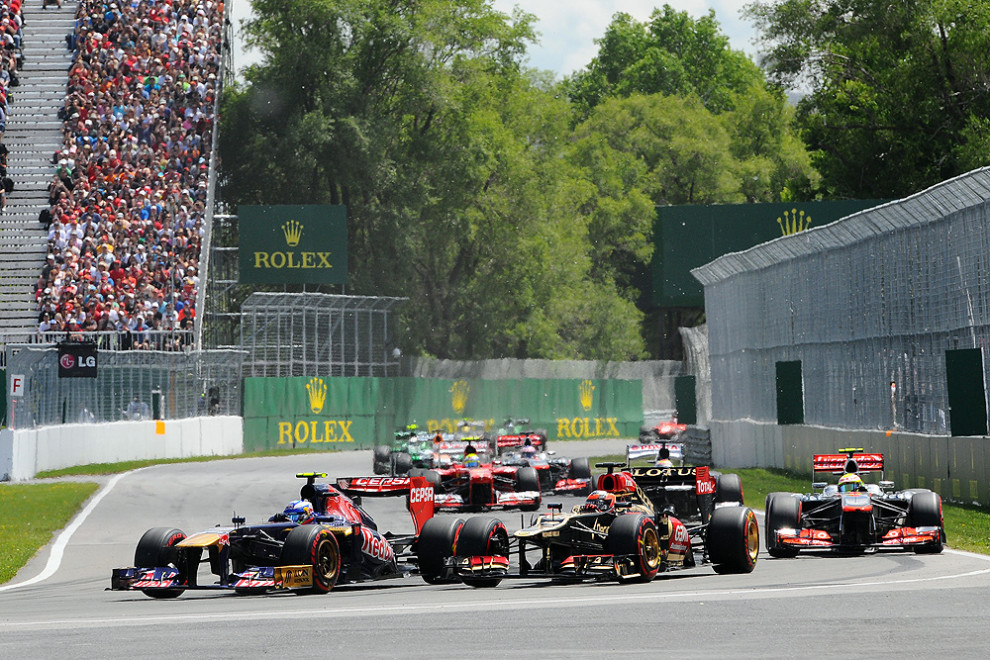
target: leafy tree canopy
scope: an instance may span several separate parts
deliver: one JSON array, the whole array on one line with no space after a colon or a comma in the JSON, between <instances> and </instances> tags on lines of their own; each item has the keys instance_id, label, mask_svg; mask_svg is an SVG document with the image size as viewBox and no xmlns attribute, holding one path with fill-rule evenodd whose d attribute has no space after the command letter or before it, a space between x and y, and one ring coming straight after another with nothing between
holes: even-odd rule
<instances>
[{"instance_id":1,"label":"leafy tree canopy","mask_svg":"<svg viewBox=\"0 0 990 660\"><path fill-rule=\"evenodd\" d=\"M768 53L764 65L779 84L808 86L811 91L799 105L799 120L805 143L811 148L827 197L874 198L904 196L987 163L990 146L990 87L986 86L990 73L990 4L960 0L909 0L880 3L864 0L780 0L747 5L747 14L756 21Z\"/></svg>"}]
</instances>

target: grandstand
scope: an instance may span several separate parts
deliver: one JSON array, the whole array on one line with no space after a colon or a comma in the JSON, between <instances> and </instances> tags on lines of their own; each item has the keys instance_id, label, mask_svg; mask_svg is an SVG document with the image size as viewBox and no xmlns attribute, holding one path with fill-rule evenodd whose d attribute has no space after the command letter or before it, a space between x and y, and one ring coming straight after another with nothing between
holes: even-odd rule
<instances>
[{"instance_id":1,"label":"grandstand","mask_svg":"<svg viewBox=\"0 0 990 660\"><path fill-rule=\"evenodd\" d=\"M3 142L9 150L8 174L16 186L8 196L5 212L0 219L0 341L26 340L38 329L38 315L35 288L47 249L47 233L38 221L39 211L47 205L47 185L53 171L50 159L61 143L61 124L56 113L65 93L66 75L72 54L66 48L65 35L73 29L75 3L65 2L61 8L52 7L43 10L39 1L23 5L22 14L26 22L21 49L24 63L17 69L20 85L9 90L7 119Z\"/></svg>"},{"instance_id":2,"label":"grandstand","mask_svg":"<svg viewBox=\"0 0 990 660\"><path fill-rule=\"evenodd\" d=\"M14 182L0 236L0 343L51 343L71 332L98 339L104 348L182 349L191 345L200 292L200 258L205 249L212 215L213 121L221 84L225 4L211 0L175 0L167 4L143 1L128 3L63 2L61 7L25 6L20 84L12 98L5 140L10 152L10 175Z\"/></svg>"}]
</instances>

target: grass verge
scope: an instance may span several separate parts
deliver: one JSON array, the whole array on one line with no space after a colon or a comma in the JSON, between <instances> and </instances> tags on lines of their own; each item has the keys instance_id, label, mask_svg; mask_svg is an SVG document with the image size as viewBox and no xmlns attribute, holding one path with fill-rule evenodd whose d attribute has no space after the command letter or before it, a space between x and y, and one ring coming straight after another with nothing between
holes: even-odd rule
<instances>
[{"instance_id":1,"label":"grass verge","mask_svg":"<svg viewBox=\"0 0 990 660\"><path fill-rule=\"evenodd\" d=\"M53 483L49 484L0 484L0 580L0 584L7 582L17 573L38 550L49 542L55 532L63 528L88 498L96 491L98 483Z\"/></svg>"},{"instance_id":2,"label":"grass verge","mask_svg":"<svg viewBox=\"0 0 990 660\"><path fill-rule=\"evenodd\" d=\"M965 504L943 503L943 513L948 544L951 548L985 554L990 554L990 509ZM811 491L810 477L806 475L798 475L784 470L760 468L718 468L724 472L732 472L738 474L742 480L745 504L754 509L763 509L766 495L771 492L794 492L803 493ZM605 456L590 459L592 464L603 461L624 461L624 456Z\"/></svg>"}]
</instances>

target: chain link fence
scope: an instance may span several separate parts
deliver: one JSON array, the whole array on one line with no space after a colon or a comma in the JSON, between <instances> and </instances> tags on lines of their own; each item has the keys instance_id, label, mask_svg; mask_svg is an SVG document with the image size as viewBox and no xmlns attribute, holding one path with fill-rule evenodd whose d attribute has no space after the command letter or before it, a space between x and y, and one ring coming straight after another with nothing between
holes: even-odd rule
<instances>
[{"instance_id":1,"label":"chain link fence","mask_svg":"<svg viewBox=\"0 0 990 660\"><path fill-rule=\"evenodd\" d=\"M240 415L243 352L231 350L194 352L130 351L99 351L97 378L59 378L57 347L7 344L6 351L8 381L14 377L19 378L19 392L9 397L8 425L15 429L70 423L98 423L124 420L161 419L177 419L208 415Z\"/></svg>"},{"instance_id":2,"label":"chain link fence","mask_svg":"<svg viewBox=\"0 0 990 660\"><path fill-rule=\"evenodd\" d=\"M949 433L946 352L958 349L985 349L990 333L990 169L983 168L943 183L914 196L851 215L832 224L775 240L740 253L727 255L692 271L705 287L711 367L713 419L777 422L776 363L794 361L801 362L803 387L780 396L803 399L805 424L850 429L894 429L931 434Z\"/></svg>"},{"instance_id":3,"label":"chain link fence","mask_svg":"<svg viewBox=\"0 0 990 660\"><path fill-rule=\"evenodd\" d=\"M241 306L240 345L247 353L244 375L248 377L335 376L370 376L377 377L398 376L401 356L397 348L396 317L391 311L408 299L402 298L352 296L311 293L252 293Z\"/></svg>"}]
</instances>

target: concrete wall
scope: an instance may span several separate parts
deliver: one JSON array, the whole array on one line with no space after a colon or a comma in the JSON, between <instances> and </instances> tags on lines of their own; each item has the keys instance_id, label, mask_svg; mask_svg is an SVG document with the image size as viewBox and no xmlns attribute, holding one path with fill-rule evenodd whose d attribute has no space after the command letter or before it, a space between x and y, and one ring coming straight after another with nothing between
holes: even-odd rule
<instances>
[{"instance_id":1,"label":"concrete wall","mask_svg":"<svg viewBox=\"0 0 990 660\"><path fill-rule=\"evenodd\" d=\"M92 463L106 463L130 460L237 454L243 451L242 419L237 416L218 416L164 421L118 422L103 424L70 424L26 430L3 429L0 433L0 480L22 481L33 478L38 472Z\"/></svg>"},{"instance_id":2,"label":"concrete wall","mask_svg":"<svg viewBox=\"0 0 990 660\"><path fill-rule=\"evenodd\" d=\"M808 475L809 489L812 479L811 460L814 453L833 453L844 447L860 447L885 454L885 478L895 481L896 489L930 488L947 500L990 505L990 438L980 436L968 437L937 436L883 431L856 431L797 425L782 426L745 420L741 421L711 423L713 462L722 467L777 467Z\"/></svg>"}]
</instances>

